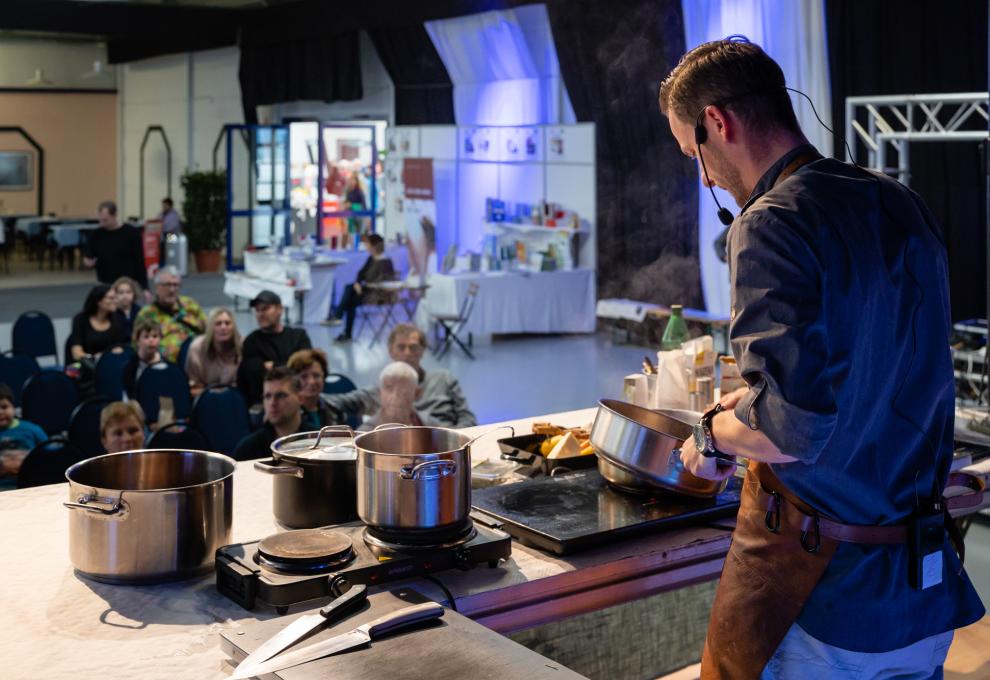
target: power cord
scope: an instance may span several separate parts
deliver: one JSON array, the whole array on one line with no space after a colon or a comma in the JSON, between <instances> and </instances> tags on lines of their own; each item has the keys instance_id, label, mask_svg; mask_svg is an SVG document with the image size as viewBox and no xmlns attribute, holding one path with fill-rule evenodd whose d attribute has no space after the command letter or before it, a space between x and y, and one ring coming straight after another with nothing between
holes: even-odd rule
<instances>
[{"instance_id":1,"label":"power cord","mask_svg":"<svg viewBox=\"0 0 990 680\"><path fill-rule=\"evenodd\" d=\"M451 592L439 579L434 576L426 573L422 578L434 584L442 590L447 599L448 607L455 612L458 611L455 599Z\"/></svg>"}]
</instances>

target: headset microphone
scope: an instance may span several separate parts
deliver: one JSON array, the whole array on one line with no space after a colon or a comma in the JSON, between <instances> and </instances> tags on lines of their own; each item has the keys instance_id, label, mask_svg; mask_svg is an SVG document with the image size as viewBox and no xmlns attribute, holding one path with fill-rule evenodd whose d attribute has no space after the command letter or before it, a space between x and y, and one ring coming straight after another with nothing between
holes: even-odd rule
<instances>
[{"instance_id":1,"label":"headset microphone","mask_svg":"<svg viewBox=\"0 0 990 680\"><path fill-rule=\"evenodd\" d=\"M714 201L718 207L717 216L720 222L727 227L731 225L734 219L733 213L720 204L714 191L713 186L708 176L707 169L703 157L701 149L701 145L707 141L707 129L702 125L701 121L704 114L704 109L697 118L694 132L698 153L705 179Z\"/></svg>"}]
</instances>

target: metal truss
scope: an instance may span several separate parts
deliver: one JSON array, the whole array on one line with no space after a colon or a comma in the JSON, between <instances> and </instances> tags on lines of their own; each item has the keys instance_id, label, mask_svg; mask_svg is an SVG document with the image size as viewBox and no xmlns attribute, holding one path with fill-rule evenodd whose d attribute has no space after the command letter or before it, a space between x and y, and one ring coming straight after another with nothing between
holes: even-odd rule
<instances>
[{"instance_id":1,"label":"metal truss","mask_svg":"<svg viewBox=\"0 0 990 680\"><path fill-rule=\"evenodd\" d=\"M846 102L846 124L845 137L851 146L854 157L859 157L860 148L865 148L869 168L896 175L901 183L908 185L910 177L910 142L982 141L988 139L988 107L988 92L965 93L847 97Z\"/></svg>"}]
</instances>

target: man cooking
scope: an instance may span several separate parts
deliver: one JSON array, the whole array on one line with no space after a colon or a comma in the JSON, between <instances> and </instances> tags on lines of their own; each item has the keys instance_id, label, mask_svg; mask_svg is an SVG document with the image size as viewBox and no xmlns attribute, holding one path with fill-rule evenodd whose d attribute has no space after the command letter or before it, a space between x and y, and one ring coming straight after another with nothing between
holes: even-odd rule
<instances>
[{"instance_id":1,"label":"man cooking","mask_svg":"<svg viewBox=\"0 0 990 680\"><path fill-rule=\"evenodd\" d=\"M725 188L742 208L727 236L732 302L730 336L733 352L748 386L724 396L720 404L705 414L681 452L687 470L712 480L732 475L733 466L718 464L717 456L749 458L738 523L713 606L702 664L702 678L790 678L889 677L938 678L955 628L977 621L985 612L949 541L941 500L953 451L954 388L948 344L949 318L946 251L942 234L919 197L887 176L822 157L806 140L796 120L781 68L756 45L737 38L706 43L687 53L660 86L660 106L683 153L698 160L703 184ZM907 527L927 528L930 542L909 540Z\"/></svg>"}]
</instances>

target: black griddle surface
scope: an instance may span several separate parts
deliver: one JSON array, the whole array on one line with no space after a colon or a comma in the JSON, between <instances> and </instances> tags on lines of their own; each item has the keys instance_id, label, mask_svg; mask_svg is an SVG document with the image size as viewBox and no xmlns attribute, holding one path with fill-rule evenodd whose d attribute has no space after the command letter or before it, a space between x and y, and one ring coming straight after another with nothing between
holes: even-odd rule
<instances>
[{"instance_id":1,"label":"black griddle surface","mask_svg":"<svg viewBox=\"0 0 990 680\"><path fill-rule=\"evenodd\" d=\"M732 478L726 490L712 499L698 499L660 492L650 495L637 495L613 489L596 470L584 470L561 476L526 481L473 491L473 504L475 509L498 520L502 529L524 543L559 554L563 554L658 530L701 524L707 521L734 515L739 507L740 480Z\"/></svg>"}]
</instances>

